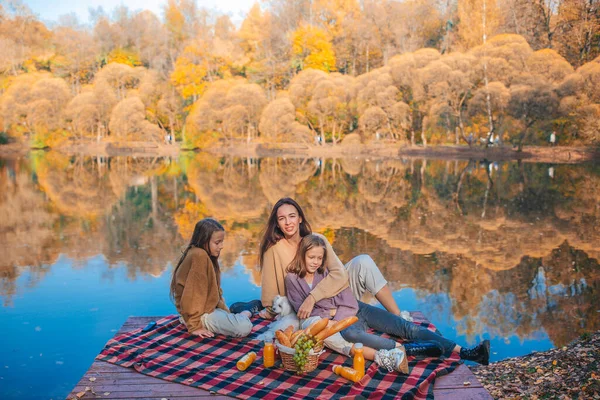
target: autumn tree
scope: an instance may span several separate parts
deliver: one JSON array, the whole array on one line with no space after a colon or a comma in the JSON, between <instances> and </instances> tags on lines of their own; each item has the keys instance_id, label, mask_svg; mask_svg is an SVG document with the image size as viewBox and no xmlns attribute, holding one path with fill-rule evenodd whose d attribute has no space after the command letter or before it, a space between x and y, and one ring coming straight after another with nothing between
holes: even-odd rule
<instances>
[{"instance_id":1,"label":"autumn tree","mask_svg":"<svg viewBox=\"0 0 600 400\"><path fill-rule=\"evenodd\" d=\"M552 0L507 0L498 3L499 12L501 13L501 21L498 30L504 33L513 33L524 37L531 47L535 50L552 47L554 31L554 9L558 1Z\"/></svg>"},{"instance_id":2,"label":"autumn tree","mask_svg":"<svg viewBox=\"0 0 600 400\"><path fill-rule=\"evenodd\" d=\"M262 110L267 103L266 97L262 88L255 84L250 84L244 79L238 78L229 80L221 80L210 84L203 96L194 104L186 123L190 134L189 139L193 146L203 147L218 140L226 139L230 141L244 138L248 143L256 134Z\"/></svg>"},{"instance_id":3,"label":"autumn tree","mask_svg":"<svg viewBox=\"0 0 600 400\"><path fill-rule=\"evenodd\" d=\"M109 128L111 134L111 138L116 141L146 141L159 142L162 138L162 131L158 127L147 120L145 110L144 104L139 97L129 97L120 101L112 110L110 119Z\"/></svg>"},{"instance_id":4,"label":"autumn tree","mask_svg":"<svg viewBox=\"0 0 600 400\"><path fill-rule=\"evenodd\" d=\"M573 73L567 76L558 88L558 93L561 97L560 110L567 120L566 132L571 138L578 139L582 132L583 139L594 143L598 142L597 118L600 101L600 95L597 89L600 84L600 56L596 59L580 67Z\"/></svg>"},{"instance_id":5,"label":"autumn tree","mask_svg":"<svg viewBox=\"0 0 600 400\"><path fill-rule=\"evenodd\" d=\"M600 0L561 0L556 18L556 30L554 39L554 43L557 51L576 67L578 67L600 55L600 46L598 39L600 32Z\"/></svg>"},{"instance_id":6,"label":"autumn tree","mask_svg":"<svg viewBox=\"0 0 600 400\"><path fill-rule=\"evenodd\" d=\"M511 85L510 90L511 96L508 108L511 116L522 121L522 126L520 132L515 139L520 148L526 140L532 139L532 128L537 121L548 123L555 117L559 104L558 98L551 85L543 79L539 77L533 77L525 79L520 83ZM548 131L547 125L543 131Z\"/></svg>"},{"instance_id":7,"label":"autumn tree","mask_svg":"<svg viewBox=\"0 0 600 400\"><path fill-rule=\"evenodd\" d=\"M387 127L388 119L387 114L379 107L375 106L371 106L364 111L361 115L359 119L359 125L362 131L363 135L369 135L371 138L375 133L379 139L379 133L380 129Z\"/></svg>"},{"instance_id":8,"label":"autumn tree","mask_svg":"<svg viewBox=\"0 0 600 400\"><path fill-rule=\"evenodd\" d=\"M335 71L336 60L331 40L328 35L323 29L310 25L303 25L292 34L292 65L298 70L309 69L309 68L327 71Z\"/></svg>"},{"instance_id":9,"label":"autumn tree","mask_svg":"<svg viewBox=\"0 0 600 400\"><path fill-rule=\"evenodd\" d=\"M122 100L126 97L129 90L137 88L140 82L142 76L146 70L142 67L135 68L125 64L119 63L110 63L100 70L95 77L95 83L104 82L113 90L115 95L118 100Z\"/></svg>"},{"instance_id":10,"label":"autumn tree","mask_svg":"<svg viewBox=\"0 0 600 400\"><path fill-rule=\"evenodd\" d=\"M474 140L478 140L481 137L487 137L488 129L481 121L485 121L487 117L487 97L489 94L493 123L496 128L500 143L502 143L504 131L503 121L506 116L508 106L511 99L511 91L501 82L495 81L489 83L488 88L482 87L475 90L468 104L468 110L471 117L471 123L469 129L474 136Z\"/></svg>"},{"instance_id":11,"label":"autumn tree","mask_svg":"<svg viewBox=\"0 0 600 400\"><path fill-rule=\"evenodd\" d=\"M103 131L102 118L100 108L98 105L99 100L91 87L83 89L81 93L72 99L67 106L65 116L67 120L71 122L72 129L78 139L91 138L95 138L100 141Z\"/></svg>"},{"instance_id":12,"label":"autumn tree","mask_svg":"<svg viewBox=\"0 0 600 400\"><path fill-rule=\"evenodd\" d=\"M314 121L313 126L317 128L323 145L329 137L334 145L341 140L344 133L352 130L352 124L355 117L354 92L354 78L336 73L328 75L327 79L322 80L315 86L310 100L307 105L307 115L308 119Z\"/></svg>"},{"instance_id":13,"label":"autumn tree","mask_svg":"<svg viewBox=\"0 0 600 400\"><path fill-rule=\"evenodd\" d=\"M574 72L573 67L559 54L555 50L549 49L543 49L537 51L530 55L526 62L528 70L543 76L549 81L555 84L559 84L564 80L566 76Z\"/></svg>"},{"instance_id":14,"label":"autumn tree","mask_svg":"<svg viewBox=\"0 0 600 400\"><path fill-rule=\"evenodd\" d=\"M374 121L372 117L377 115L379 110L384 111L386 118L385 123L382 127L377 129L381 137L388 135L395 140L404 140L411 127L410 112L410 107L400 99L400 92L394 84L389 67L383 67L362 75L357 78L357 93L356 100L358 113L363 122L359 118L359 125L365 134L369 136L378 132L371 130L367 131L369 123L365 125L366 121ZM368 118L363 114L368 110L370 110Z\"/></svg>"},{"instance_id":15,"label":"autumn tree","mask_svg":"<svg viewBox=\"0 0 600 400\"><path fill-rule=\"evenodd\" d=\"M399 2L389 1L387 2L391 8L394 17L392 24L392 29L395 46L399 54L407 52L413 52L423 48L438 48L442 38L443 26L447 20L444 20L439 7L438 1L432 0L408 0L410 1Z\"/></svg>"},{"instance_id":16,"label":"autumn tree","mask_svg":"<svg viewBox=\"0 0 600 400\"><path fill-rule=\"evenodd\" d=\"M410 140L412 145L416 144L415 135L415 131L420 128L422 140L426 140L425 136L425 127L424 120L427 116L427 110L432 104L428 101L427 92L429 85L427 81L422 79L423 69L432 62L439 59L441 55L436 49L423 49L413 53L409 53L393 57L390 61L390 72L395 84L399 91L399 99L410 106L411 112L410 120L413 122L410 131Z\"/></svg>"},{"instance_id":17,"label":"autumn tree","mask_svg":"<svg viewBox=\"0 0 600 400\"><path fill-rule=\"evenodd\" d=\"M466 137L463 116L463 112L466 107L467 101L479 81L474 73L475 58L469 54L455 52L443 56L438 60L432 62L421 70L421 82L431 95L427 96L432 98L432 107L438 111L439 115L444 121L448 132L455 131L454 142L458 145L460 137L470 144Z\"/></svg>"},{"instance_id":18,"label":"autumn tree","mask_svg":"<svg viewBox=\"0 0 600 400\"><path fill-rule=\"evenodd\" d=\"M0 102L0 114L4 123L4 131L8 132L24 141L31 139L33 145L37 147L43 147L56 144L64 137L62 116L64 108L72 95L66 82L59 78L55 78L48 74L26 74L17 78L3 95Z\"/></svg>"},{"instance_id":19,"label":"autumn tree","mask_svg":"<svg viewBox=\"0 0 600 400\"><path fill-rule=\"evenodd\" d=\"M245 75L250 81L264 86L268 97L272 101L276 96L276 90L285 88L291 78L292 69L289 63L289 41L286 36L286 32L282 21L276 19L270 11L261 11L259 4L255 3L248 13L237 33L239 40L239 44L247 59L243 67Z\"/></svg>"},{"instance_id":20,"label":"autumn tree","mask_svg":"<svg viewBox=\"0 0 600 400\"><path fill-rule=\"evenodd\" d=\"M56 49L56 53L52 60L51 66L53 73L66 79L72 86L72 92L79 92L83 84L89 83L97 69L96 56L98 49L97 44L90 33L82 30L76 30L66 27L60 27L54 31L53 41Z\"/></svg>"},{"instance_id":21,"label":"autumn tree","mask_svg":"<svg viewBox=\"0 0 600 400\"><path fill-rule=\"evenodd\" d=\"M458 0L458 17L460 21L458 28L458 35L463 48L468 49L483 44L484 40L484 36L490 37L496 33L500 23L500 13L494 0Z\"/></svg>"},{"instance_id":22,"label":"autumn tree","mask_svg":"<svg viewBox=\"0 0 600 400\"><path fill-rule=\"evenodd\" d=\"M312 143L312 137L311 130L306 126L299 123L296 119L296 109L290 100L286 95L272 101L266 106L261 115L259 126L261 137L266 141L273 143Z\"/></svg>"},{"instance_id":23,"label":"autumn tree","mask_svg":"<svg viewBox=\"0 0 600 400\"><path fill-rule=\"evenodd\" d=\"M35 69L35 58L46 56L52 34L42 22L38 21L29 7L20 0L12 0L5 3L6 7L0 14L0 38L3 52L0 58L0 70L9 72L16 76L22 68L33 73Z\"/></svg>"}]
</instances>

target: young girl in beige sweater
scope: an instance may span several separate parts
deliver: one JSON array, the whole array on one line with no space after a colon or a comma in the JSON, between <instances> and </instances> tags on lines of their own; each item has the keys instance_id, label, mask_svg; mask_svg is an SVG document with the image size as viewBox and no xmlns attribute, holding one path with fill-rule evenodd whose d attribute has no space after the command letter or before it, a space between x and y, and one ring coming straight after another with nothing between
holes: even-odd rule
<instances>
[{"instance_id":1,"label":"young girl in beige sweater","mask_svg":"<svg viewBox=\"0 0 600 400\"><path fill-rule=\"evenodd\" d=\"M180 319L190 333L205 338L212 337L216 334L237 337L247 336L252 331L252 324L249 318L253 315L249 311L243 311L237 314L231 313L225 304L222 290L220 286L220 269L218 258L223 247L225 232L223 226L213 219L206 218L196 224L191 240L174 269L170 289L171 296L181 317Z\"/></svg>"}]
</instances>

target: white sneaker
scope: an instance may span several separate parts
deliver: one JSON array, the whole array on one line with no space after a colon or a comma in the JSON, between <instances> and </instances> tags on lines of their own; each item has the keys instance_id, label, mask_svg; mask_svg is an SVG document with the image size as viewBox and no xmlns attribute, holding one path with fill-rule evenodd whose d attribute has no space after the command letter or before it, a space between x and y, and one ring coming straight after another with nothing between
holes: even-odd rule
<instances>
[{"instance_id":1,"label":"white sneaker","mask_svg":"<svg viewBox=\"0 0 600 400\"><path fill-rule=\"evenodd\" d=\"M377 365L384 368L388 370L388 372L396 371L400 372L404 374L408 374L409 372L407 357L403 346L389 350L378 350L375 354L375 361Z\"/></svg>"}]
</instances>

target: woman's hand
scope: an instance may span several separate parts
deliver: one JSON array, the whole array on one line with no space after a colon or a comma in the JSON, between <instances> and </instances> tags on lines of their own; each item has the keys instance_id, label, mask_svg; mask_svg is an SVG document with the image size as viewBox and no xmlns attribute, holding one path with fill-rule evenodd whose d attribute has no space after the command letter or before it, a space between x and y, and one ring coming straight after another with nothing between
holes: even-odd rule
<instances>
[{"instance_id":1,"label":"woman's hand","mask_svg":"<svg viewBox=\"0 0 600 400\"><path fill-rule=\"evenodd\" d=\"M208 330L204 329L198 329L191 333L194 335L198 336L202 338L209 338L214 337L214 333Z\"/></svg>"},{"instance_id":2,"label":"woman's hand","mask_svg":"<svg viewBox=\"0 0 600 400\"><path fill-rule=\"evenodd\" d=\"M303 319L305 319L309 317L314 307L315 303L314 299L310 294L303 302L298 310L297 314L298 318Z\"/></svg>"}]
</instances>

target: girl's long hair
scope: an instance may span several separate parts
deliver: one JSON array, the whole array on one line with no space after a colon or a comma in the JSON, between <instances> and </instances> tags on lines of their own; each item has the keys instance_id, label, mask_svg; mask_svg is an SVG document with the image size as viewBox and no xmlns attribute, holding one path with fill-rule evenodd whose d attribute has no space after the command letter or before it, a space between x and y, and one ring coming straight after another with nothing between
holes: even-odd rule
<instances>
[{"instance_id":1,"label":"girl's long hair","mask_svg":"<svg viewBox=\"0 0 600 400\"><path fill-rule=\"evenodd\" d=\"M321 265L316 271L321 274L324 272L327 259L327 250L325 242L321 237L313 234L309 234L302 239L300 243L299 248L294 258L287 268L285 272L294 273L303 279L306 275L306 264L305 257L307 252L313 248L318 247L322 247L324 250L323 260Z\"/></svg>"},{"instance_id":2,"label":"girl's long hair","mask_svg":"<svg viewBox=\"0 0 600 400\"><path fill-rule=\"evenodd\" d=\"M195 248L193 247L204 249L208 254L211 260L216 273L219 274L220 269L217 257L212 256L209 248L210 240L214 232L224 231L223 227L217 220L210 218L205 218L196 223L191 240L183 252L176 266L173 271L170 287L170 296L172 300L174 299L175 291L177 285L176 280L176 276L177 272L188 253L190 249Z\"/></svg>"},{"instance_id":3,"label":"girl's long hair","mask_svg":"<svg viewBox=\"0 0 600 400\"><path fill-rule=\"evenodd\" d=\"M290 205L296 208L298 215L302 220L299 227L299 233L301 237L303 237L312 233L312 229L303 212L299 204L294 200L288 197L279 199L274 206L268 219L266 227L263 232L263 235L260 243L259 258L259 263L261 270L263 264L265 252L271 247L284 237L284 235L278 225L277 216L278 209L282 206L286 204Z\"/></svg>"}]
</instances>

